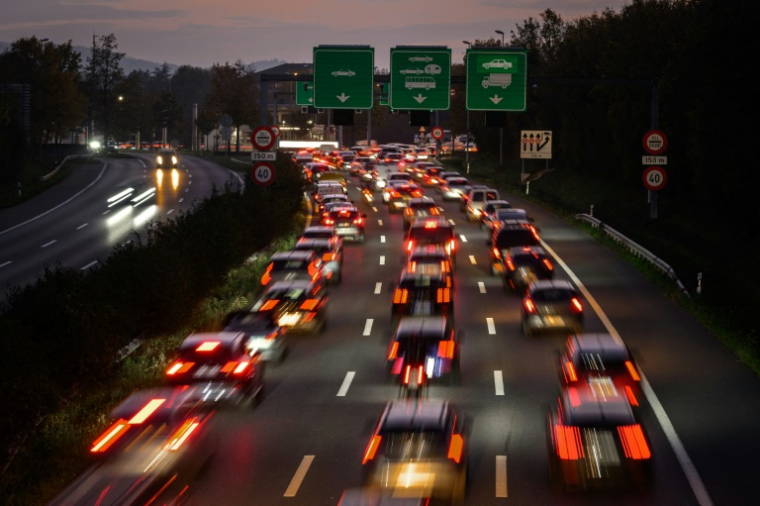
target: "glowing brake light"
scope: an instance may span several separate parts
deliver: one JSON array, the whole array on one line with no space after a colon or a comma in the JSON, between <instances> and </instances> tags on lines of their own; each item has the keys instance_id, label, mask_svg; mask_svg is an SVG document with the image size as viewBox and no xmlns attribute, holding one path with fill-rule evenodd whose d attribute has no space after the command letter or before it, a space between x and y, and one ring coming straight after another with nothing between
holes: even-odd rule
<instances>
[{"instance_id":1,"label":"glowing brake light","mask_svg":"<svg viewBox=\"0 0 760 506\"><path fill-rule=\"evenodd\" d=\"M618 432L620 436L624 451L626 457L635 460L643 460L651 458L651 453L646 441L642 430L639 424L618 427Z\"/></svg>"},{"instance_id":2,"label":"glowing brake light","mask_svg":"<svg viewBox=\"0 0 760 506\"><path fill-rule=\"evenodd\" d=\"M177 451L181 446L197 428L200 424L195 417L193 419L186 421L171 437L169 441L164 448L170 451Z\"/></svg>"},{"instance_id":3,"label":"glowing brake light","mask_svg":"<svg viewBox=\"0 0 760 506\"><path fill-rule=\"evenodd\" d=\"M452 434L451 440L448 452L447 458L452 460L458 464L460 463L463 450L463 437L459 434Z\"/></svg>"},{"instance_id":4,"label":"glowing brake light","mask_svg":"<svg viewBox=\"0 0 760 506\"><path fill-rule=\"evenodd\" d=\"M307 299L301 304L300 309L305 309L303 310L311 311L315 309L319 303L319 299Z\"/></svg>"},{"instance_id":5,"label":"glowing brake light","mask_svg":"<svg viewBox=\"0 0 760 506\"><path fill-rule=\"evenodd\" d=\"M577 374L575 370L574 366L571 361L567 361L565 364L565 368L567 372L567 376L569 381L573 381L573 382L577 381Z\"/></svg>"},{"instance_id":6,"label":"glowing brake light","mask_svg":"<svg viewBox=\"0 0 760 506\"><path fill-rule=\"evenodd\" d=\"M492 255L493 253L494 258L501 258L501 254L498 248L494 247L492 250Z\"/></svg>"},{"instance_id":7,"label":"glowing brake light","mask_svg":"<svg viewBox=\"0 0 760 506\"><path fill-rule=\"evenodd\" d=\"M212 351L216 349L220 344L220 342L218 341L208 341L201 343L196 349L196 351L203 352Z\"/></svg>"},{"instance_id":8,"label":"glowing brake light","mask_svg":"<svg viewBox=\"0 0 760 506\"><path fill-rule=\"evenodd\" d=\"M547 259L543 259L543 261L542 261L545 266L549 271L553 271L553 266L549 260Z\"/></svg>"},{"instance_id":9,"label":"glowing brake light","mask_svg":"<svg viewBox=\"0 0 760 506\"><path fill-rule=\"evenodd\" d=\"M104 452L120 437L128 430L129 425L126 420L120 419L99 437L93 444L90 451L92 453L100 453Z\"/></svg>"},{"instance_id":10,"label":"glowing brake light","mask_svg":"<svg viewBox=\"0 0 760 506\"><path fill-rule=\"evenodd\" d=\"M443 340L439 341L438 354L437 352L438 357L442 358L453 359L454 357L455 345L454 341L450 340Z\"/></svg>"},{"instance_id":11,"label":"glowing brake light","mask_svg":"<svg viewBox=\"0 0 760 506\"><path fill-rule=\"evenodd\" d=\"M414 242L410 240L407 245L407 251L409 251L411 252L414 246Z\"/></svg>"},{"instance_id":12,"label":"glowing brake light","mask_svg":"<svg viewBox=\"0 0 760 506\"><path fill-rule=\"evenodd\" d=\"M424 228L428 229L437 228L437 223L433 221L430 221L425 223Z\"/></svg>"},{"instance_id":13,"label":"glowing brake light","mask_svg":"<svg viewBox=\"0 0 760 506\"><path fill-rule=\"evenodd\" d=\"M127 422L131 425L135 425L143 423L146 419L158 409L162 404L166 402L166 399L152 399L136 414Z\"/></svg>"},{"instance_id":14,"label":"glowing brake light","mask_svg":"<svg viewBox=\"0 0 760 506\"><path fill-rule=\"evenodd\" d=\"M511 271L515 271L515 266L511 259L506 259L506 264L509 270Z\"/></svg>"},{"instance_id":15,"label":"glowing brake light","mask_svg":"<svg viewBox=\"0 0 760 506\"><path fill-rule=\"evenodd\" d=\"M275 308L279 302L279 300L277 299L269 299L260 309L260 311L266 311L271 310Z\"/></svg>"},{"instance_id":16,"label":"glowing brake light","mask_svg":"<svg viewBox=\"0 0 760 506\"><path fill-rule=\"evenodd\" d=\"M568 393L571 404L574 408L580 406L581 402L580 397L576 388L572 387L568 389Z\"/></svg>"},{"instance_id":17,"label":"glowing brake light","mask_svg":"<svg viewBox=\"0 0 760 506\"><path fill-rule=\"evenodd\" d=\"M583 311L583 307L580 301L575 297L574 296L571 300L571 309L575 311L576 312L580 313Z\"/></svg>"},{"instance_id":18,"label":"glowing brake light","mask_svg":"<svg viewBox=\"0 0 760 506\"><path fill-rule=\"evenodd\" d=\"M327 261L326 262L335 260L337 255L334 253L324 253L322 257L323 261Z\"/></svg>"},{"instance_id":19,"label":"glowing brake light","mask_svg":"<svg viewBox=\"0 0 760 506\"><path fill-rule=\"evenodd\" d=\"M267 285L271 280L272 279L270 274L273 268L274 264L270 263L265 272L262 276L261 280L261 284L263 285Z\"/></svg>"},{"instance_id":20,"label":"glowing brake light","mask_svg":"<svg viewBox=\"0 0 760 506\"><path fill-rule=\"evenodd\" d=\"M628 387L626 384L625 389L626 396L631 406L639 406L638 400L636 398L632 390L629 385Z\"/></svg>"},{"instance_id":21,"label":"glowing brake light","mask_svg":"<svg viewBox=\"0 0 760 506\"><path fill-rule=\"evenodd\" d=\"M530 228L532 234L537 241L540 241L540 238L536 229L536 228L531 225Z\"/></svg>"},{"instance_id":22,"label":"glowing brake light","mask_svg":"<svg viewBox=\"0 0 760 506\"><path fill-rule=\"evenodd\" d=\"M640 381L640 377L637 372L635 367L632 363L631 361L626 361L625 364L631 376L634 381Z\"/></svg>"},{"instance_id":23,"label":"glowing brake light","mask_svg":"<svg viewBox=\"0 0 760 506\"><path fill-rule=\"evenodd\" d=\"M360 217L355 219L354 219L353 223L356 225L361 225L363 223L363 219Z\"/></svg>"},{"instance_id":24,"label":"glowing brake light","mask_svg":"<svg viewBox=\"0 0 760 506\"><path fill-rule=\"evenodd\" d=\"M319 271L314 262L311 262L308 267L308 274L314 278L319 272Z\"/></svg>"},{"instance_id":25,"label":"glowing brake light","mask_svg":"<svg viewBox=\"0 0 760 506\"><path fill-rule=\"evenodd\" d=\"M441 304L442 303L450 303L450 289L448 288L441 288L437 289L437 303Z\"/></svg>"},{"instance_id":26,"label":"glowing brake light","mask_svg":"<svg viewBox=\"0 0 760 506\"><path fill-rule=\"evenodd\" d=\"M536 309L535 305L531 299L530 298L526 298L523 302L524 307L527 313L532 314L536 313Z\"/></svg>"},{"instance_id":27,"label":"glowing brake light","mask_svg":"<svg viewBox=\"0 0 760 506\"><path fill-rule=\"evenodd\" d=\"M396 289L394 295L394 299L393 303L396 304L406 304L408 299L408 290L406 289Z\"/></svg>"},{"instance_id":28,"label":"glowing brake light","mask_svg":"<svg viewBox=\"0 0 760 506\"><path fill-rule=\"evenodd\" d=\"M184 363L180 361L173 363L173 365L167 370L166 374L170 376L177 374L181 374L186 372L194 366L194 362L188 362Z\"/></svg>"},{"instance_id":29,"label":"glowing brake light","mask_svg":"<svg viewBox=\"0 0 760 506\"><path fill-rule=\"evenodd\" d=\"M388 360L393 360L397 358L397 356L399 345L398 341L394 341L388 354Z\"/></svg>"},{"instance_id":30,"label":"glowing brake light","mask_svg":"<svg viewBox=\"0 0 760 506\"><path fill-rule=\"evenodd\" d=\"M233 374L238 375L242 374L243 373L247 370L250 363L249 361L243 361L239 363L238 364L233 371Z\"/></svg>"},{"instance_id":31,"label":"glowing brake light","mask_svg":"<svg viewBox=\"0 0 760 506\"><path fill-rule=\"evenodd\" d=\"M367 448L363 459L362 464L366 464L370 460L374 459L376 453L382 439L382 437L378 435L374 435Z\"/></svg>"},{"instance_id":32,"label":"glowing brake light","mask_svg":"<svg viewBox=\"0 0 760 506\"><path fill-rule=\"evenodd\" d=\"M329 218L325 218L324 220L324 224L327 225L333 225L335 223L334 220L333 220Z\"/></svg>"},{"instance_id":33,"label":"glowing brake light","mask_svg":"<svg viewBox=\"0 0 760 506\"><path fill-rule=\"evenodd\" d=\"M584 453L581 444L581 437L578 427L570 426L564 426L558 424L554 426L554 435L557 453L560 459L567 460L577 460L584 457Z\"/></svg>"}]
</instances>

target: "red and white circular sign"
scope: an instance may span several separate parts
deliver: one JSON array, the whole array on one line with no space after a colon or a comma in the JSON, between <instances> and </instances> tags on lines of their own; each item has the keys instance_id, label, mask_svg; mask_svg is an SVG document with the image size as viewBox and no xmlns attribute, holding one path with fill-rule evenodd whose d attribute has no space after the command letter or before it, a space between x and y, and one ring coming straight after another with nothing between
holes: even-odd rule
<instances>
[{"instance_id":1,"label":"red and white circular sign","mask_svg":"<svg viewBox=\"0 0 760 506\"><path fill-rule=\"evenodd\" d=\"M646 152L652 155L658 155L663 153L667 147L667 138L665 134L658 130L650 130L643 136L643 147Z\"/></svg>"},{"instance_id":2,"label":"red and white circular sign","mask_svg":"<svg viewBox=\"0 0 760 506\"><path fill-rule=\"evenodd\" d=\"M655 191L663 189L665 187L667 180L667 175L664 169L658 166L649 166L644 171L642 177L644 185L648 190Z\"/></svg>"},{"instance_id":3,"label":"red and white circular sign","mask_svg":"<svg viewBox=\"0 0 760 506\"><path fill-rule=\"evenodd\" d=\"M272 130L266 126L259 126L252 131L251 140L254 148L263 151L269 150L275 143L276 136Z\"/></svg>"},{"instance_id":4,"label":"red and white circular sign","mask_svg":"<svg viewBox=\"0 0 760 506\"><path fill-rule=\"evenodd\" d=\"M431 131L431 136L436 140L440 140L443 138L444 132L443 128L439 127L434 127Z\"/></svg>"},{"instance_id":5,"label":"red and white circular sign","mask_svg":"<svg viewBox=\"0 0 760 506\"><path fill-rule=\"evenodd\" d=\"M276 138L279 138L281 131L280 127L276 125L272 125L270 128L274 134Z\"/></svg>"},{"instance_id":6,"label":"red and white circular sign","mask_svg":"<svg viewBox=\"0 0 760 506\"><path fill-rule=\"evenodd\" d=\"M275 167L270 162L258 162L253 165L251 173L251 178L254 183L260 186L267 186L273 183L275 176Z\"/></svg>"}]
</instances>

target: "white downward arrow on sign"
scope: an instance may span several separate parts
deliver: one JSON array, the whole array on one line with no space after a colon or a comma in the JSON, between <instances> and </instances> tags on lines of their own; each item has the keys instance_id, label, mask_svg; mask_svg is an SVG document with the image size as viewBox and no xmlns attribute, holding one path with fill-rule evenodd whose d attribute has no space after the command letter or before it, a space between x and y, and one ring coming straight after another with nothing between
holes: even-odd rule
<instances>
[{"instance_id":1,"label":"white downward arrow on sign","mask_svg":"<svg viewBox=\"0 0 760 506\"><path fill-rule=\"evenodd\" d=\"M313 98L309 98L308 100L309 102L313 102Z\"/></svg>"},{"instance_id":2,"label":"white downward arrow on sign","mask_svg":"<svg viewBox=\"0 0 760 506\"><path fill-rule=\"evenodd\" d=\"M504 98L499 96L495 94L494 97L489 97L489 99L495 104L497 104Z\"/></svg>"},{"instance_id":3,"label":"white downward arrow on sign","mask_svg":"<svg viewBox=\"0 0 760 506\"><path fill-rule=\"evenodd\" d=\"M419 96L415 96L411 97L414 98L417 102L421 104L427 97L422 96L421 93L417 95Z\"/></svg>"},{"instance_id":4,"label":"white downward arrow on sign","mask_svg":"<svg viewBox=\"0 0 760 506\"><path fill-rule=\"evenodd\" d=\"M350 96L346 96L344 92L342 92L341 95L335 97L338 98L343 104L348 98L349 100Z\"/></svg>"}]
</instances>

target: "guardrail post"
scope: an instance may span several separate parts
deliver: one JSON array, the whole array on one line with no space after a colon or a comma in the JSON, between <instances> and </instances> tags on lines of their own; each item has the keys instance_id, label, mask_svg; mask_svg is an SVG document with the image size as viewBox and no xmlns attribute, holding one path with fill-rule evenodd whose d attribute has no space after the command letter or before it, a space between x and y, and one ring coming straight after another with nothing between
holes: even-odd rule
<instances>
[{"instance_id":1,"label":"guardrail post","mask_svg":"<svg viewBox=\"0 0 760 506\"><path fill-rule=\"evenodd\" d=\"M589 216L593 217L594 206L595 205L591 204L590 209Z\"/></svg>"},{"instance_id":2,"label":"guardrail post","mask_svg":"<svg viewBox=\"0 0 760 506\"><path fill-rule=\"evenodd\" d=\"M526 195L528 195L529 194L529 190L530 182L529 180L526 184Z\"/></svg>"},{"instance_id":3,"label":"guardrail post","mask_svg":"<svg viewBox=\"0 0 760 506\"><path fill-rule=\"evenodd\" d=\"M22 194L21 187L21 183L19 180L18 185L18 194L19 198L20 198Z\"/></svg>"},{"instance_id":4,"label":"guardrail post","mask_svg":"<svg viewBox=\"0 0 760 506\"><path fill-rule=\"evenodd\" d=\"M696 289L696 293L697 295L701 295L702 287L702 272L699 272L697 276L698 280L697 288Z\"/></svg>"}]
</instances>

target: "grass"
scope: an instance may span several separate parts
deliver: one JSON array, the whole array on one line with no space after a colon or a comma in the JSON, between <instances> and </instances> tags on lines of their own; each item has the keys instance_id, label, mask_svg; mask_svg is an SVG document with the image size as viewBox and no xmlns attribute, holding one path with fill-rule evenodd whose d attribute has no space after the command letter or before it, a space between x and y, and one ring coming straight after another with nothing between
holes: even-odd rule
<instances>
[{"instance_id":1,"label":"grass","mask_svg":"<svg viewBox=\"0 0 760 506\"><path fill-rule=\"evenodd\" d=\"M27 159L21 175L21 191L19 194L19 187L17 183L0 185L0 208L6 208L14 206L30 199L67 178L72 172L74 166L78 163L84 163L88 161L76 160L67 162L52 178L44 181L41 178L54 170L57 165L51 160Z\"/></svg>"},{"instance_id":2,"label":"grass","mask_svg":"<svg viewBox=\"0 0 760 506\"><path fill-rule=\"evenodd\" d=\"M725 277L725 266L716 264L713 248L704 248L703 244L728 244L734 241L725 227L711 226L711 222L662 202L666 215L656 222L649 221L644 192L638 187L621 186L572 173L568 170L548 172L530 184L530 193L525 195L525 187L519 185L522 162L513 160L500 167L494 161L487 158L470 156L470 176L501 190L514 193L550 211L571 225L585 229L600 242L609 247L634 266L661 289L664 294L676 302L712 333L744 363L760 376L760 333L755 322L745 316L753 314L752 304L739 294L751 292L752 275ZM686 297L674 281L643 259L633 255L626 248L598 230L574 218L577 213L588 213L593 203L595 211L594 215L662 258L673 267L687 287L692 286L692 297ZM712 294L700 296L693 293L695 274L703 270L698 266L703 266L706 273L724 276L722 289L714 288ZM443 159L443 165L466 174L466 164L463 158ZM724 299L725 286L729 286L736 297L734 306L728 308L716 302ZM528 162L527 166L534 172L544 169L543 162ZM731 260L739 264L756 265L756 261L739 257Z\"/></svg>"}]
</instances>

